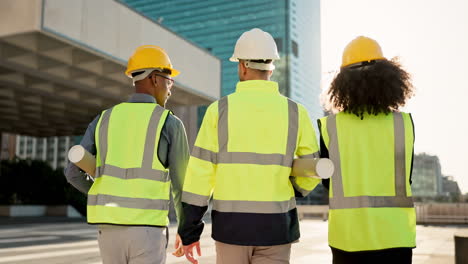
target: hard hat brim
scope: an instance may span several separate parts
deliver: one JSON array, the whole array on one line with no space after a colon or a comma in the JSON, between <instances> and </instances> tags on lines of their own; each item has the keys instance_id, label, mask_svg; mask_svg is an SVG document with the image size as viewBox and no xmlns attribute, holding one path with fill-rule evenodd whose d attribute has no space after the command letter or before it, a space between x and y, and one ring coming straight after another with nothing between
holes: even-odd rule
<instances>
[{"instance_id":1,"label":"hard hat brim","mask_svg":"<svg viewBox=\"0 0 468 264\"><path fill-rule=\"evenodd\" d=\"M175 69L171 69L171 75L169 76L174 77L175 77L180 74L180 71L179 71Z\"/></svg>"}]
</instances>

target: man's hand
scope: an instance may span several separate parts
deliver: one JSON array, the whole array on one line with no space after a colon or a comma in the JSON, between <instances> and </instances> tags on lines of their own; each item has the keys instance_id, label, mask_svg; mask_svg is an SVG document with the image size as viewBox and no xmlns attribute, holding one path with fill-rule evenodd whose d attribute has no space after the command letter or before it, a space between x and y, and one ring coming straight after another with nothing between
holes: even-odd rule
<instances>
[{"instance_id":1,"label":"man's hand","mask_svg":"<svg viewBox=\"0 0 468 264\"><path fill-rule=\"evenodd\" d=\"M193 248L195 247L197 251L198 256L201 256L200 242L198 241L186 246L184 244L183 248L186 258L193 264L198 264L198 260L195 257L193 252Z\"/></svg>"},{"instance_id":2,"label":"man's hand","mask_svg":"<svg viewBox=\"0 0 468 264\"><path fill-rule=\"evenodd\" d=\"M174 247L175 249L175 251L171 254L177 257L180 257L184 255L184 247L183 247L181 238L180 237L178 233L176 236Z\"/></svg>"}]
</instances>

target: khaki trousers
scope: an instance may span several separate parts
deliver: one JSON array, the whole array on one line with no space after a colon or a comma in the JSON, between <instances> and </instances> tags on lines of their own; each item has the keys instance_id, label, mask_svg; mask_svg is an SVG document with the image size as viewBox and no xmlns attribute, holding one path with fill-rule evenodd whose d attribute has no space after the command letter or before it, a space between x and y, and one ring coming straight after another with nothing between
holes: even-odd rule
<instances>
[{"instance_id":1,"label":"khaki trousers","mask_svg":"<svg viewBox=\"0 0 468 264\"><path fill-rule=\"evenodd\" d=\"M274 246L242 246L222 243L217 241L215 242L216 248L217 259L216 263L219 264L289 264L291 249L291 244L278 245Z\"/></svg>"},{"instance_id":2,"label":"khaki trousers","mask_svg":"<svg viewBox=\"0 0 468 264\"><path fill-rule=\"evenodd\" d=\"M164 264L166 261L166 248L167 244L166 233L166 228L138 226L134 226L100 225L98 229L98 242L102 259L104 264Z\"/></svg>"}]
</instances>

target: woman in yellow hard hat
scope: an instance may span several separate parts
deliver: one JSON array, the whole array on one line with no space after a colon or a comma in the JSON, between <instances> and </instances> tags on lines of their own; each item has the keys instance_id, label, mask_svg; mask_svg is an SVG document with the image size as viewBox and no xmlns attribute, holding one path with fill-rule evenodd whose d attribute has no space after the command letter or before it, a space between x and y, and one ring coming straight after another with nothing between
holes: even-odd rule
<instances>
[{"instance_id":1,"label":"woman in yellow hard hat","mask_svg":"<svg viewBox=\"0 0 468 264\"><path fill-rule=\"evenodd\" d=\"M358 37L349 43L344 51L340 71L334 79L328 92L328 110L335 113L318 120L321 136L321 156L331 159L335 166L335 171L330 180L323 183L329 190L329 242L333 255L333 263L411 263L412 250L415 246L415 215L410 186L413 154L414 132L411 114L398 111L414 93L409 75L396 60L388 60L384 57L380 46L375 40L365 37Z\"/></svg>"}]
</instances>

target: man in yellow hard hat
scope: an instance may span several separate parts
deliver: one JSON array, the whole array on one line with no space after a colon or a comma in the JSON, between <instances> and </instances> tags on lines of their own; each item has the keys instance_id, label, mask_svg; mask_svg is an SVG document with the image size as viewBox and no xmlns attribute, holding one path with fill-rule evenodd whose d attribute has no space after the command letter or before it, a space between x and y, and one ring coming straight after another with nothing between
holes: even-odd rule
<instances>
[{"instance_id":1,"label":"man in yellow hard hat","mask_svg":"<svg viewBox=\"0 0 468 264\"><path fill-rule=\"evenodd\" d=\"M125 74L133 80L136 92L127 101L105 110L91 122L80 144L96 157L96 174L94 182L88 181L75 165L70 163L65 172L68 181L79 190L88 194L87 219L89 224L98 224L98 240L103 264L150 263L165 263L166 256L168 215L170 194L172 188L178 222L182 219L181 196L187 162L189 157L187 139L183 123L169 111L164 108L174 82L173 77L179 74L173 67L166 52L158 46L147 45L137 48L129 60ZM180 237L176 236L176 246L181 246ZM181 257L184 253L179 250L174 254Z\"/></svg>"},{"instance_id":2,"label":"man in yellow hard hat","mask_svg":"<svg viewBox=\"0 0 468 264\"><path fill-rule=\"evenodd\" d=\"M319 119L321 156L331 159L335 166L335 172L332 176L330 182L324 181L326 188L330 187L329 202L329 242L333 255L333 263L338 264L397 263L401 264L412 263L412 250L415 246L416 222L410 185L411 179L414 139L414 129L411 114L398 111L414 93L409 75L396 60L388 60L384 57L380 46L375 40L361 36L350 42L344 50L340 72L334 79L328 92L329 98L329 110L336 114Z\"/></svg>"},{"instance_id":3,"label":"man in yellow hard hat","mask_svg":"<svg viewBox=\"0 0 468 264\"><path fill-rule=\"evenodd\" d=\"M212 196L212 237L216 242L217 264L289 263L291 244L300 238L295 196L306 196L320 181L316 179L290 177L292 164L294 157L311 158L319 156L315 133L306 110L303 106L281 95L277 83L269 80L275 67L273 61L279 59L275 42L270 34L256 28L242 34L236 44L231 61L238 62L238 73L239 81L235 92L210 105L207 110L189 161L182 197L185 219L179 227L179 233L182 238L187 259L193 263L198 263L193 252L195 248L200 256L200 246L199 241L204 225L201 220L208 207L208 202Z\"/></svg>"}]
</instances>

